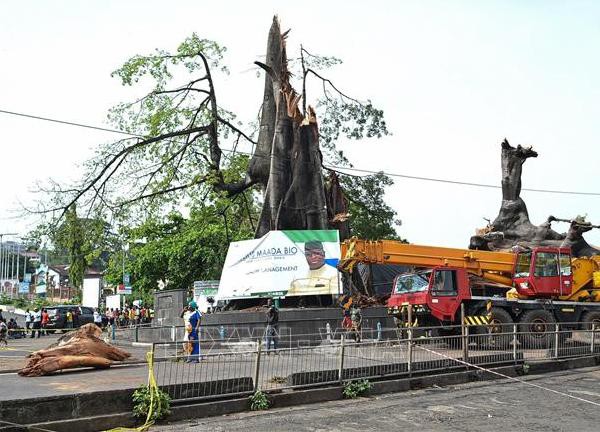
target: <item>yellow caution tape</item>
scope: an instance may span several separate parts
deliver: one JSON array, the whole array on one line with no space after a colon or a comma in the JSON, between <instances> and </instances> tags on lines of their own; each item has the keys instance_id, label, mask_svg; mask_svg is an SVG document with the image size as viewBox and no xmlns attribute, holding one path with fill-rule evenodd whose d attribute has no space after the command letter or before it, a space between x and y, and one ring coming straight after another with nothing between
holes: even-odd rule
<instances>
[{"instance_id":1,"label":"yellow caution tape","mask_svg":"<svg viewBox=\"0 0 600 432\"><path fill-rule=\"evenodd\" d=\"M155 407L158 402L159 398L158 394L159 390L155 378L153 368L154 353L151 351L146 353L146 356L148 364L148 386L150 390L150 405L145 423L138 427L134 428L120 427L111 429L103 432L146 432L154 423L152 417Z\"/></svg>"}]
</instances>

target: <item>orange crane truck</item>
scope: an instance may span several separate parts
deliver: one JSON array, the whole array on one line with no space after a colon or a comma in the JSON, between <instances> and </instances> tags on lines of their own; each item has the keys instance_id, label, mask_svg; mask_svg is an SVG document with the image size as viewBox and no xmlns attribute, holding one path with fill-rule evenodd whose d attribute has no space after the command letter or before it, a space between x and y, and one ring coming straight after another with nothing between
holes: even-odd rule
<instances>
[{"instance_id":1,"label":"orange crane truck","mask_svg":"<svg viewBox=\"0 0 600 432\"><path fill-rule=\"evenodd\" d=\"M524 342L541 347L550 346L555 323L561 323L561 329L572 330L594 326L600 329L600 256L572 258L570 248L540 247L510 252L496 252L416 245L387 240L371 241L353 238L342 243L339 269L349 273L357 263L397 264L414 267L416 271L396 276L388 303L388 313L397 318L400 326L449 326L461 323L461 305L463 305L467 324L482 325L498 329L517 323ZM412 306L411 323L408 322L408 305Z\"/></svg>"}]
</instances>

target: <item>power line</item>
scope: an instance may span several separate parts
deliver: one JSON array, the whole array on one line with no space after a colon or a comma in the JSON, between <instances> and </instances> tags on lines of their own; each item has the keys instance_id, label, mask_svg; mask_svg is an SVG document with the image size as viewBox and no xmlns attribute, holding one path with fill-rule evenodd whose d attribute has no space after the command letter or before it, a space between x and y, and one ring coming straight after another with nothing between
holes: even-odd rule
<instances>
[{"instance_id":1,"label":"power line","mask_svg":"<svg viewBox=\"0 0 600 432\"><path fill-rule=\"evenodd\" d=\"M390 177L433 182L465 186L500 189L502 186L473 182L469 182L420 176L414 176L402 174L356 168L332 165L323 165L326 168L343 171L350 171L365 174L377 174L382 173ZM133 137L141 138L143 136L124 131L57 119L22 113L0 109L0 113L67 125L126 135ZM544 189L530 188L522 188L522 191L569 195L600 196L600 192L591 192L569 191ZM225 152L243 154L255 157L271 158L271 155L257 155L252 153L223 148L221 150Z\"/></svg>"},{"instance_id":2,"label":"power line","mask_svg":"<svg viewBox=\"0 0 600 432\"><path fill-rule=\"evenodd\" d=\"M119 130L90 125L74 122L55 119L33 115L4 110L0 109L0 113L23 117L33 119L46 121L61 124L79 127L91 129L120 134L127 135L134 137L141 137L138 135Z\"/></svg>"}]
</instances>

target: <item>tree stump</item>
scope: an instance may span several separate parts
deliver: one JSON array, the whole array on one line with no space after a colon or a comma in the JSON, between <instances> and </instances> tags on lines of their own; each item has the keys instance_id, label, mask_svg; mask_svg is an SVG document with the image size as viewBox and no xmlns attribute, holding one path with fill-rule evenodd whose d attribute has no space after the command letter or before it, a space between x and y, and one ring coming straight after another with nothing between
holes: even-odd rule
<instances>
[{"instance_id":1,"label":"tree stump","mask_svg":"<svg viewBox=\"0 0 600 432\"><path fill-rule=\"evenodd\" d=\"M502 191L502 202L498 215L493 222L483 229L477 230L477 234L470 239L469 248L483 250L508 250L515 246L529 247L542 246L559 246L570 247L574 257L597 255L600 251L590 246L583 237L583 233L595 227L580 217L573 220L558 219L550 215L542 225L536 226L530 221L527 207L520 195L522 185L521 180L523 165L527 159L539 156L532 148L519 145L515 148L505 139L501 145ZM555 221L567 222L571 224L568 233L562 234L553 230L551 224Z\"/></svg>"}]
</instances>

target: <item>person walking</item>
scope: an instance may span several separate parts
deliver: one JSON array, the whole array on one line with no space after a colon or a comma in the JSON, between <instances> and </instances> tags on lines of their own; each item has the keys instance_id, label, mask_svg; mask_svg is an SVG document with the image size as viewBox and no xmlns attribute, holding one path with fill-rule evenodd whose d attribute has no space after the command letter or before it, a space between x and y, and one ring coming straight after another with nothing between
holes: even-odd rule
<instances>
[{"instance_id":1,"label":"person walking","mask_svg":"<svg viewBox=\"0 0 600 432\"><path fill-rule=\"evenodd\" d=\"M8 344L8 327L6 323L4 318L0 318L0 345L4 344L5 348Z\"/></svg>"},{"instance_id":2,"label":"person walking","mask_svg":"<svg viewBox=\"0 0 600 432\"><path fill-rule=\"evenodd\" d=\"M69 309L66 314L66 318L65 323L67 329L72 329L74 324L74 317L72 309Z\"/></svg>"},{"instance_id":3,"label":"person walking","mask_svg":"<svg viewBox=\"0 0 600 432\"><path fill-rule=\"evenodd\" d=\"M129 309L129 313L128 317L129 319L129 323L130 327L134 327L135 325L135 311L133 307Z\"/></svg>"},{"instance_id":4,"label":"person walking","mask_svg":"<svg viewBox=\"0 0 600 432\"><path fill-rule=\"evenodd\" d=\"M267 304L267 311L266 315L267 325L265 333L266 345L267 354L269 354L271 347L271 343L273 344L273 348L275 353L277 353L278 333L278 328L279 312L277 308L273 303L272 299L268 299Z\"/></svg>"},{"instance_id":5,"label":"person walking","mask_svg":"<svg viewBox=\"0 0 600 432\"><path fill-rule=\"evenodd\" d=\"M81 325L80 320L80 311L79 307L75 307L73 310L72 314L73 318L73 326L74 328L78 328Z\"/></svg>"},{"instance_id":6,"label":"person walking","mask_svg":"<svg viewBox=\"0 0 600 432\"><path fill-rule=\"evenodd\" d=\"M28 335L30 331L32 322L32 315L29 309L26 309L25 317L26 335Z\"/></svg>"},{"instance_id":7,"label":"person walking","mask_svg":"<svg viewBox=\"0 0 600 432\"><path fill-rule=\"evenodd\" d=\"M34 308L34 310L32 318L32 332L30 338L34 338L37 330L37 338L39 338L41 333L41 319L42 321L41 313L38 308Z\"/></svg>"},{"instance_id":8,"label":"person walking","mask_svg":"<svg viewBox=\"0 0 600 432\"><path fill-rule=\"evenodd\" d=\"M112 326L114 322L113 315L113 309L111 308L106 308L105 313L106 320L108 325Z\"/></svg>"},{"instance_id":9,"label":"person walking","mask_svg":"<svg viewBox=\"0 0 600 432\"><path fill-rule=\"evenodd\" d=\"M8 323L5 324L7 324L8 332L8 338L10 339L14 339L22 337L17 331L18 327L17 323L14 318L10 318Z\"/></svg>"},{"instance_id":10,"label":"person walking","mask_svg":"<svg viewBox=\"0 0 600 432\"><path fill-rule=\"evenodd\" d=\"M189 343L191 344L191 353L186 362L191 363L199 363L200 355L199 335L199 331L200 327L202 314L198 310L197 304L194 300L189 303L189 308L191 309L191 313L189 317L189 322L191 330L188 336Z\"/></svg>"},{"instance_id":11,"label":"person walking","mask_svg":"<svg viewBox=\"0 0 600 432\"><path fill-rule=\"evenodd\" d=\"M352 306L350 313L352 324L351 332L356 342L359 343L361 342L362 322L362 316L360 308L357 306Z\"/></svg>"},{"instance_id":12,"label":"person walking","mask_svg":"<svg viewBox=\"0 0 600 432\"><path fill-rule=\"evenodd\" d=\"M184 327L183 342L183 351L188 358L192 349L192 345L189 341L189 334L191 333L192 329L189 319L192 313L190 306L185 306L180 314L180 318L182 318Z\"/></svg>"},{"instance_id":13,"label":"person walking","mask_svg":"<svg viewBox=\"0 0 600 432\"><path fill-rule=\"evenodd\" d=\"M42 335L46 335L48 334L46 329L47 325L49 322L49 315L46 309L44 307L41 312L41 324L42 332L41 330Z\"/></svg>"},{"instance_id":14,"label":"person walking","mask_svg":"<svg viewBox=\"0 0 600 432\"><path fill-rule=\"evenodd\" d=\"M96 308L93 313L93 316L94 324L100 328L101 330L102 328L102 316L98 311Z\"/></svg>"}]
</instances>

